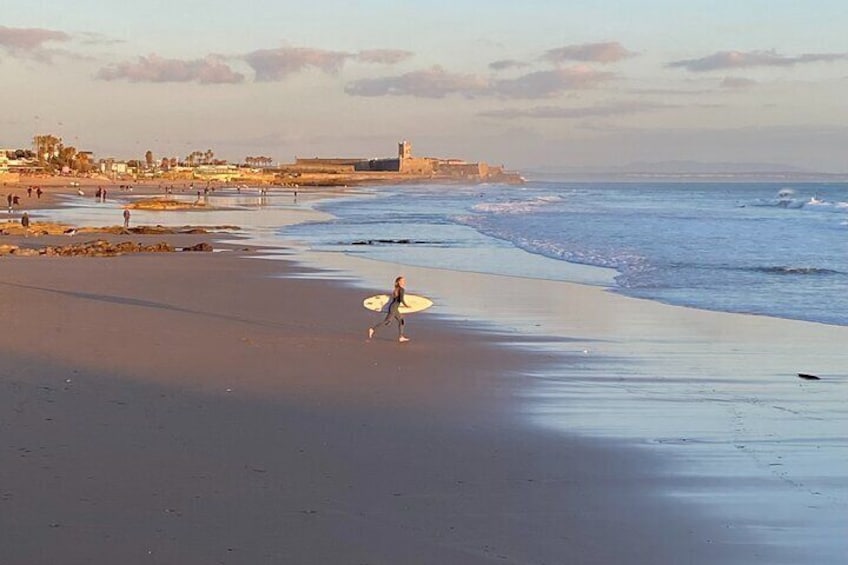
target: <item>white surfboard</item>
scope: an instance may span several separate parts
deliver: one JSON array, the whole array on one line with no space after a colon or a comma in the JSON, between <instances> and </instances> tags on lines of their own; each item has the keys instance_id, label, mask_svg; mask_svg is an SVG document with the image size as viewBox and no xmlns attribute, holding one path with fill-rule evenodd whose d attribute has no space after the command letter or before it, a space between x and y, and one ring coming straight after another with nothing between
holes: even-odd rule
<instances>
[{"instance_id":1,"label":"white surfboard","mask_svg":"<svg viewBox=\"0 0 848 565\"><path fill-rule=\"evenodd\" d=\"M433 301L425 297L411 294L405 294L405 302L407 306L400 305L399 312L402 314L408 314L422 311L432 306ZM384 294L367 297L363 302L363 306L370 310L378 312L385 312L388 304L391 300L391 296Z\"/></svg>"}]
</instances>

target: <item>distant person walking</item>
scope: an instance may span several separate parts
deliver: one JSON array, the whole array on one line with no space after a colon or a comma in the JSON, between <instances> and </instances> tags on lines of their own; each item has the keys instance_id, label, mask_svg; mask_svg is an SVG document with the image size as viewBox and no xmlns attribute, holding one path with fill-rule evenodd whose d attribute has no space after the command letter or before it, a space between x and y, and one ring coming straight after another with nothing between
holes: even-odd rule
<instances>
[{"instance_id":1,"label":"distant person walking","mask_svg":"<svg viewBox=\"0 0 848 565\"><path fill-rule=\"evenodd\" d=\"M395 279L394 287L388 307L387 315L383 321L368 329L368 339L373 338L378 327L390 325L393 321L397 321L398 325L398 341L402 343L409 341L409 338L405 337L404 333L405 321L403 316L399 311L400 306L408 306L405 302L405 279L402 275Z\"/></svg>"},{"instance_id":2,"label":"distant person walking","mask_svg":"<svg viewBox=\"0 0 848 565\"><path fill-rule=\"evenodd\" d=\"M21 219L21 224L24 229L25 233L25 237L28 237L30 224L30 220L29 216L27 212L23 212Z\"/></svg>"},{"instance_id":3,"label":"distant person walking","mask_svg":"<svg viewBox=\"0 0 848 565\"><path fill-rule=\"evenodd\" d=\"M12 212L12 208L13 198L12 194L8 194L7 197L8 213L11 214Z\"/></svg>"},{"instance_id":4,"label":"distant person walking","mask_svg":"<svg viewBox=\"0 0 848 565\"><path fill-rule=\"evenodd\" d=\"M131 214L129 209L125 208L123 212L124 224L124 228L127 229L129 228Z\"/></svg>"},{"instance_id":5,"label":"distant person walking","mask_svg":"<svg viewBox=\"0 0 848 565\"><path fill-rule=\"evenodd\" d=\"M36 188L37 199L40 199L43 192L40 186Z\"/></svg>"}]
</instances>

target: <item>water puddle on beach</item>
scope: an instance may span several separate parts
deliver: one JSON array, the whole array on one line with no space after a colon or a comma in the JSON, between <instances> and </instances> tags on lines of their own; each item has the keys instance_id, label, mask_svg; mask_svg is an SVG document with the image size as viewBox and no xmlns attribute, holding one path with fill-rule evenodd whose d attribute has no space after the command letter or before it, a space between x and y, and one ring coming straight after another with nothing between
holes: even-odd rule
<instances>
[{"instance_id":1,"label":"water puddle on beach","mask_svg":"<svg viewBox=\"0 0 848 565\"><path fill-rule=\"evenodd\" d=\"M699 311L621 296L603 289L603 274L506 248L494 261L523 260L541 273L564 268L561 278L585 282L582 286L547 279L473 273L408 265L396 254L382 262L336 253L311 251L279 235L280 226L326 217L303 203L295 203L290 193L267 195L223 194L210 200L219 210L172 212L133 211L133 224L202 225L239 225L244 244L267 246L326 271L329 277L370 289L384 286L402 271L414 289L433 298L438 305L429 313L511 336L516 346L562 360L534 376L532 388L521 393L520 408L530 423L571 434L622 439L658 454L665 463L666 494L688 499L724 522L729 529L746 528L775 546L802 548L812 563L840 563L848 551L844 517L848 516L848 371L848 328L751 316ZM81 225L120 225L121 203L96 204L93 198L70 198L62 210L43 212L54 220ZM819 381L799 379L797 372L820 375Z\"/></svg>"}]
</instances>

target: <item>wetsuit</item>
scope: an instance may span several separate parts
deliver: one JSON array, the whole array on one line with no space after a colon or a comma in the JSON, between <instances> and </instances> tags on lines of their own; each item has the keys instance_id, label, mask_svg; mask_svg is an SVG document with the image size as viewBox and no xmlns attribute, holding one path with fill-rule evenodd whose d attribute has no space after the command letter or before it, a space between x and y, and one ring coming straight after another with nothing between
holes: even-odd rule
<instances>
[{"instance_id":1,"label":"wetsuit","mask_svg":"<svg viewBox=\"0 0 848 565\"><path fill-rule=\"evenodd\" d=\"M405 289L399 286L393 292L391 301L389 302L387 315L383 321L372 328L375 331L381 326L391 325L392 321L397 320L398 324L398 331L399 337L403 337L403 333L405 322L403 316L399 311L400 305L407 306L404 299L405 293Z\"/></svg>"}]
</instances>

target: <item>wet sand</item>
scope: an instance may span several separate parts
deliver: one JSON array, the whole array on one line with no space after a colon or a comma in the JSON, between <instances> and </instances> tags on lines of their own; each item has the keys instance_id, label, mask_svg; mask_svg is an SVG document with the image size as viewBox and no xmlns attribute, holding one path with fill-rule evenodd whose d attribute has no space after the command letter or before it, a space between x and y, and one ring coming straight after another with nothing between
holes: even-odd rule
<instances>
[{"instance_id":1,"label":"wet sand","mask_svg":"<svg viewBox=\"0 0 848 565\"><path fill-rule=\"evenodd\" d=\"M478 329L464 321L426 313L409 318L410 343L399 345L388 330L369 343L364 331L375 319L359 305L364 293L326 275L315 277L293 262L245 260L235 252L195 255L137 255L114 258L3 258L0 294L5 330L0 346L0 433L4 452L0 465L0 563L141 563L765 563L794 562L791 549L775 556L749 532L726 528L717 518L697 514L687 502L666 496L669 471L654 456L613 440L586 439L531 425L522 410L532 373L562 359L506 346L515 337Z\"/></svg>"},{"instance_id":2,"label":"wet sand","mask_svg":"<svg viewBox=\"0 0 848 565\"><path fill-rule=\"evenodd\" d=\"M624 297L602 288L557 281L385 264L356 257L308 253L309 262L373 284L401 270L456 320L487 320L487 328L509 332L512 343L536 355L553 355L557 360L548 367L527 368L535 377L522 384L521 407L525 419L544 429L590 437L618 439L661 458L669 472L662 477L662 494L681 500L711 516L729 530L744 532L777 551L770 563L841 563L848 550L844 519L848 501L848 480L845 473L848 367L848 328L750 315L703 311ZM581 276L580 269L561 262L565 280ZM501 250L498 259L508 264L516 250ZM817 382L800 379L797 373L811 373L822 377Z\"/></svg>"}]
</instances>

